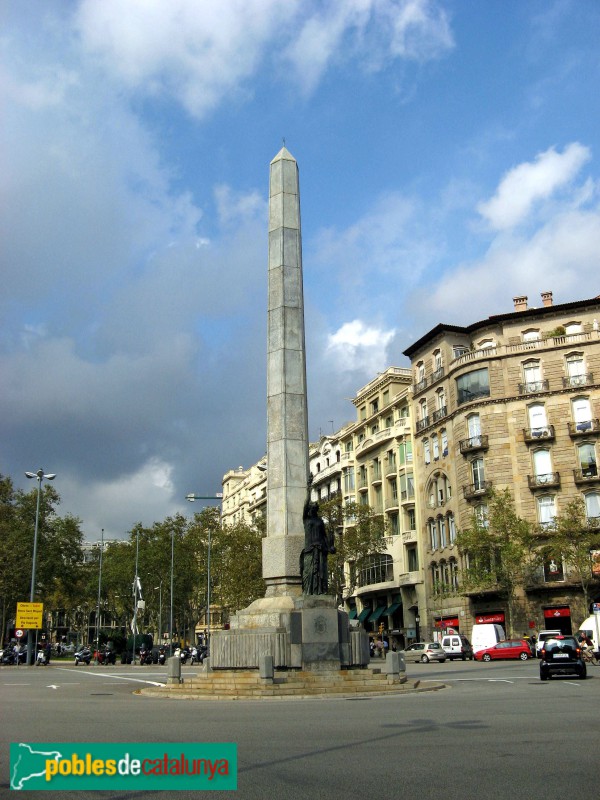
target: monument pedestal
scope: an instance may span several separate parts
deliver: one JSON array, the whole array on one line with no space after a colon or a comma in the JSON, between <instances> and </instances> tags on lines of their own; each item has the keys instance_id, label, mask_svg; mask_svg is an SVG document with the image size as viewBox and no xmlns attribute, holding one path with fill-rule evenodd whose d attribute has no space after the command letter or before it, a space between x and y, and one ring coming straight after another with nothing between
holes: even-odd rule
<instances>
[{"instance_id":1,"label":"monument pedestal","mask_svg":"<svg viewBox=\"0 0 600 800\"><path fill-rule=\"evenodd\" d=\"M258 669L261 657L272 656L274 668L327 671L354 666L364 666L368 661L368 650L365 631L352 632L352 646L348 613L338 610L334 597L327 595L307 596L296 597L286 596L261 598L233 616L230 625L230 630L213 633L211 637L211 668L216 669ZM360 637L362 632L365 642Z\"/></svg>"}]
</instances>

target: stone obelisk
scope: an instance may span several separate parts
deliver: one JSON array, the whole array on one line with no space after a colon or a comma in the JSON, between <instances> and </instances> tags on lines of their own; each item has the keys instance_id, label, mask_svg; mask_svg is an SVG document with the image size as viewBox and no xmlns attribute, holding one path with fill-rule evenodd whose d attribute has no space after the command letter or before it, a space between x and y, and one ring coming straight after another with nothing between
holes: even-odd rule
<instances>
[{"instance_id":1,"label":"stone obelisk","mask_svg":"<svg viewBox=\"0 0 600 800\"><path fill-rule=\"evenodd\" d=\"M266 582L266 597L301 595L299 559L304 542L302 513L308 477L308 430L302 261L298 164L284 146L270 163L268 241L268 333L267 358L267 535L263 542L263 576Z\"/></svg>"}]
</instances>

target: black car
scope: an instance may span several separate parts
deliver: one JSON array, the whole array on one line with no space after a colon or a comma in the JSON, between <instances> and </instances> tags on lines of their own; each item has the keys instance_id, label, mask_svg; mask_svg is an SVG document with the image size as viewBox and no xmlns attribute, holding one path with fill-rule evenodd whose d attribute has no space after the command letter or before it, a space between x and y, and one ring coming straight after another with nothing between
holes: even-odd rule
<instances>
[{"instance_id":1,"label":"black car","mask_svg":"<svg viewBox=\"0 0 600 800\"><path fill-rule=\"evenodd\" d=\"M583 660L580 644L574 636L559 635L546 639L540 652L540 679L544 681L557 674L567 675L574 674L582 679L586 679L586 666Z\"/></svg>"}]
</instances>

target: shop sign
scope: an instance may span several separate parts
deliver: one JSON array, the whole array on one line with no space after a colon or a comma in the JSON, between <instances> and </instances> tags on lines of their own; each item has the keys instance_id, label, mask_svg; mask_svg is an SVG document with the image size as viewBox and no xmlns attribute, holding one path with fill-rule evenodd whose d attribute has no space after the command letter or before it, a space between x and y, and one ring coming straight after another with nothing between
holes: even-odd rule
<instances>
[{"instance_id":1,"label":"shop sign","mask_svg":"<svg viewBox=\"0 0 600 800\"><path fill-rule=\"evenodd\" d=\"M505 616L503 612L495 612L491 613L487 613L481 614L476 615L475 622L478 624L503 624L505 621Z\"/></svg>"},{"instance_id":2,"label":"shop sign","mask_svg":"<svg viewBox=\"0 0 600 800\"><path fill-rule=\"evenodd\" d=\"M555 607L553 608L548 608L544 609L544 615L545 619L570 617L570 607Z\"/></svg>"}]
</instances>

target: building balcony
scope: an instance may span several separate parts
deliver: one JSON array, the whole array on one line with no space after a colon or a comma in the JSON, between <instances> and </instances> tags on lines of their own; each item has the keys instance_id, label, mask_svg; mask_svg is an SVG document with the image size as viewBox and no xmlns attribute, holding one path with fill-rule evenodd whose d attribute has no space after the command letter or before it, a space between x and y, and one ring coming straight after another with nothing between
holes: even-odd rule
<instances>
[{"instance_id":1,"label":"building balcony","mask_svg":"<svg viewBox=\"0 0 600 800\"><path fill-rule=\"evenodd\" d=\"M573 470L574 480L577 485L592 483L596 483L600 481L600 477L596 464L587 467Z\"/></svg>"},{"instance_id":2,"label":"building balcony","mask_svg":"<svg viewBox=\"0 0 600 800\"><path fill-rule=\"evenodd\" d=\"M401 500L402 502L413 501L415 496L414 489L415 488L408 490L402 490L401 493Z\"/></svg>"},{"instance_id":3,"label":"building balcony","mask_svg":"<svg viewBox=\"0 0 600 800\"><path fill-rule=\"evenodd\" d=\"M445 506L447 501L446 499L439 499L435 500L431 500L427 501L426 506L429 509L434 509L441 508Z\"/></svg>"},{"instance_id":4,"label":"building balcony","mask_svg":"<svg viewBox=\"0 0 600 800\"><path fill-rule=\"evenodd\" d=\"M397 473L397 464L395 463L388 463L385 467L385 476L388 477L396 477Z\"/></svg>"},{"instance_id":5,"label":"building balcony","mask_svg":"<svg viewBox=\"0 0 600 800\"><path fill-rule=\"evenodd\" d=\"M568 427L569 435L574 438L577 437L600 433L600 419L591 419L586 421L574 422L568 422Z\"/></svg>"},{"instance_id":6,"label":"building balcony","mask_svg":"<svg viewBox=\"0 0 600 800\"><path fill-rule=\"evenodd\" d=\"M393 498L386 499L385 504L385 511L398 510L399 508L399 501L397 497Z\"/></svg>"},{"instance_id":7,"label":"building balcony","mask_svg":"<svg viewBox=\"0 0 600 800\"><path fill-rule=\"evenodd\" d=\"M434 411L432 415L432 421L433 423L437 422L447 416L448 413L446 404L444 406Z\"/></svg>"},{"instance_id":8,"label":"building balcony","mask_svg":"<svg viewBox=\"0 0 600 800\"><path fill-rule=\"evenodd\" d=\"M459 447L461 454L466 454L478 450L488 450L488 436L480 434L467 439L459 441Z\"/></svg>"},{"instance_id":9,"label":"building balcony","mask_svg":"<svg viewBox=\"0 0 600 800\"><path fill-rule=\"evenodd\" d=\"M562 384L564 388L573 388L585 386L593 383L594 379L594 374L590 372L577 375L571 375L562 378Z\"/></svg>"},{"instance_id":10,"label":"building balcony","mask_svg":"<svg viewBox=\"0 0 600 800\"><path fill-rule=\"evenodd\" d=\"M413 394L415 395L423 391L428 386L428 382L427 378L424 378L419 381L413 385Z\"/></svg>"},{"instance_id":11,"label":"building balcony","mask_svg":"<svg viewBox=\"0 0 600 800\"><path fill-rule=\"evenodd\" d=\"M535 475L527 475L528 485L531 490L551 488L560 486L560 474L557 472L552 472L548 473Z\"/></svg>"},{"instance_id":12,"label":"building balcony","mask_svg":"<svg viewBox=\"0 0 600 800\"><path fill-rule=\"evenodd\" d=\"M555 433L554 426L550 425L545 425L547 426L532 428L527 428L523 429L523 435L525 443L536 443L534 442L553 440L555 437Z\"/></svg>"},{"instance_id":13,"label":"building balcony","mask_svg":"<svg viewBox=\"0 0 600 800\"><path fill-rule=\"evenodd\" d=\"M487 495L492 487L492 481L479 481L479 482L463 486L463 495L466 500L473 500Z\"/></svg>"},{"instance_id":14,"label":"building balcony","mask_svg":"<svg viewBox=\"0 0 600 800\"><path fill-rule=\"evenodd\" d=\"M403 573L398 576L397 585L400 586L408 586L415 585L423 583L423 579L422 575L420 571L409 572Z\"/></svg>"},{"instance_id":15,"label":"building balcony","mask_svg":"<svg viewBox=\"0 0 600 800\"><path fill-rule=\"evenodd\" d=\"M431 424L429 415L423 418L424 419L417 420L416 425L416 431L418 432L425 429L426 428Z\"/></svg>"},{"instance_id":16,"label":"building balcony","mask_svg":"<svg viewBox=\"0 0 600 800\"><path fill-rule=\"evenodd\" d=\"M432 384L438 381L444 377L445 372L444 367L440 367L432 373L431 378L431 382Z\"/></svg>"},{"instance_id":17,"label":"building balcony","mask_svg":"<svg viewBox=\"0 0 600 800\"><path fill-rule=\"evenodd\" d=\"M549 383L547 379L543 379L545 380L541 380L523 383L518 384L518 391L520 395L525 395L538 393L548 391L549 389Z\"/></svg>"},{"instance_id":18,"label":"building balcony","mask_svg":"<svg viewBox=\"0 0 600 800\"><path fill-rule=\"evenodd\" d=\"M359 491L364 491L368 489L368 482L366 478L367 477L361 477L358 479L358 483L357 487Z\"/></svg>"},{"instance_id":19,"label":"building balcony","mask_svg":"<svg viewBox=\"0 0 600 800\"><path fill-rule=\"evenodd\" d=\"M375 485L381 484L382 480L382 475L381 470L378 470L373 472L373 474L371 478L371 482L374 486Z\"/></svg>"}]
</instances>

